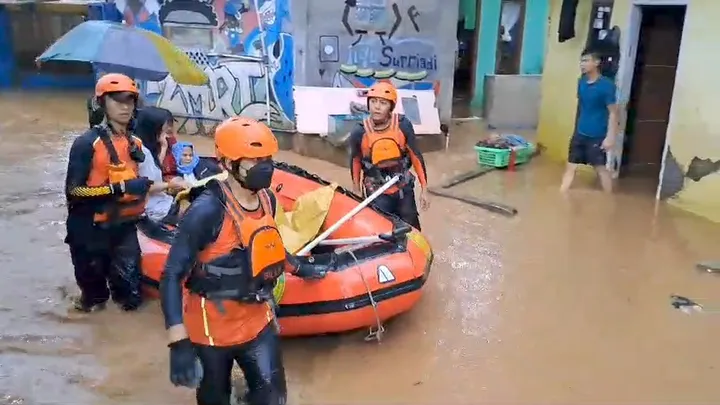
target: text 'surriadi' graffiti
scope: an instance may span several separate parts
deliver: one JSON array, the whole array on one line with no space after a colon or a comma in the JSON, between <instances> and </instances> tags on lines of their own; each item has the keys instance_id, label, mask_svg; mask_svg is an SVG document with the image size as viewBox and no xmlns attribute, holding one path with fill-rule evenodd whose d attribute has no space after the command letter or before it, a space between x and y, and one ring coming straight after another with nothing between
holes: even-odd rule
<instances>
[{"instance_id":1,"label":"text 'surriadi' graffiti","mask_svg":"<svg viewBox=\"0 0 720 405\"><path fill-rule=\"evenodd\" d=\"M160 82L147 83L144 92L148 101L170 110L174 113L181 131L191 134L209 134L216 125L226 118L237 115L248 116L265 122L270 111L269 125L275 129L290 130L294 128L294 105L292 95L294 61L293 54L293 38L290 33L290 16L288 0L175 0L160 2L156 0L122 0L128 2L141 2L147 10L155 10L159 29L172 42L186 51L208 74L210 81L206 86L188 86L177 84L171 76ZM268 73L264 72L261 60L265 54L268 58Z\"/></svg>"},{"instance_id":2,"label":"text 'surriadi' graffiti","mask_svg":"<svg viewBox=\"0 0 720 405\"><path fill-rule=\"evenodd\" d=\"M439 92L438 63L433 41L417 36L398 36L398 30L405 25L404 32L412 31L420 35L422 28L418 22L420 12L415 5L403 9L396 3L390 3L386 0L346 0L341 22L345 32L353 38L347 53L347 58L338 61L336 70L332 78L332 87L370 87L375 81L382 80L390 81L400 88L422 90L434 89Z\"/></svg>"}]
</instances>

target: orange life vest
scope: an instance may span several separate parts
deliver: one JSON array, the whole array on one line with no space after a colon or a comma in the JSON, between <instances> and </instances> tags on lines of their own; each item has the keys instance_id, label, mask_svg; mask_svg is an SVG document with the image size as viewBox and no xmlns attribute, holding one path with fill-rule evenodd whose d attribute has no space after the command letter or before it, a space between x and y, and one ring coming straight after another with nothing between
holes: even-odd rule
<instances>
[{"instance_id":1,"label":"orange life vest","mask_svg":"<svg viewBox=\"0 0 720 405\"><path fill-rule=\"evenodd\" d=\"M187 281L186 286L191 294L186 298L185 313L185 323L191 341L201 344L224 346L240 344L253 339L273 318L272 310L268 302L272 297L272 289L276 280L283 274L286 258L286 252L273 216L272 202L266 189L259 192L260 213L246 212L237 201L226 183L219 182L224 197L225 215L217 240L198 254L197 264Z\"/></svg>"},{"instance_id":2,"label":"orange life vest","mask_svg":"<svg viewBox=\"0 0 720 405\"><path fill-rule=\"evenodd\" d=\"M138 165L133 159L130 151L133 146L129 142L134 142L134 148L142 149L142 143L140 139L132 135L126 136L113 136L109 134L108 130L100 127L93 128L99 134L93 145L94 150L91 168L86 186L93 187L115 184L138 178ZM145 205L145 198L127 194L105 204L100 212L95 213L94 219L95 223L109 223L123 222L137 219L144 213Z\"/></svg>"},{"instance_id":3,"label":"orange life vest","mask_svg":"<svg viewBox=\"0 0 720 405\"><path fill-rule=\"evenodd\" d=\"M380 186L395 175L400 175L402 179L385 193L391 193L397 191L398 187L414 180L409 170L411 166L407 151L407 145L405 136L399 126L399 114L392 114L390 125L384 130L376 131L370 118L365 119L363 123L365 134L361 142L361 147L364 182L367 188L372 189Z\"/></svg>"}]
</instances>

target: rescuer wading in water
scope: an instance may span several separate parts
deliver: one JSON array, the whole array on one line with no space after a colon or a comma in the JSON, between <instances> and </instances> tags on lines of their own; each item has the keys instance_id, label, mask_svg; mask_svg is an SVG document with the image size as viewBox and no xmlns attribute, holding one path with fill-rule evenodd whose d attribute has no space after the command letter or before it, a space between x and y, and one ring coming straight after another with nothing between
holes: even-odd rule
<instances>
[{"instance_id":1,"label":"rescuer wading in water","mask_svg":"<svg viewBox=\"0 0 720 405\"><path fill-rule=\"evenodd\" d=\"M152 183L148 178L138 177L138 163L145 159L142 149L142 142L130 132L129 125L135 113L138 90L133 80L121 74L107 74L99 79L95 88L95 99L93 103L99 107L104 117L101 123L92 127L73 142L69 155L65 190L68 210L66 242L69 246L77 283L82 294L75 302L75 309L86 312L103 308L110 297L125 310L135 310L141 305L140 284L140 253L135 224L144 211L146 195Z\"/></svg>"},{"instance_id":2,"label":"rescuer wading in water","mask_svg":"<svg viewBox=\"0 0 720 405\"><path fill-rule=\"evenodd\" d=\"M419 230L420 224L414 190L414 177L410 171L411 168L415 170L421 187L420 203L423 210L429 208L429 201L426 190L427 186L427 178L425 164L421 153L418 148L412 123L405 117L393 112L397 102L397 91L391 83L379 82L372 86L367 92L367 100L370 117L353 129L349 139L351 158L351 174L355 193L359 195L370 195L397 174L401 180L374 201L375 205L385 211L396 215Z\"/></svg>"},{"instance_id":3,"label":"rescuer wading in water","mask_svg":"<svg viewBox=\"0 0 720 405\"><path fill-rule=\"evenodd\" d=\"M234 361L242 368L249 389L248 402L252 405L281 405L286 402L287 390L272 302L272 287L284 270L304 278L322 278L332 266L313 265L306 259L289 255L286 251L274 220L277 200L269 188L274 168L271 158L278 150L277 140L268 127L251 119L234 116L218 126L215 133L216 155L222 168L231 174L227 182L212 180L194 199L181 221L169 253L160 286L161 302L170 342L170 378L173 384L196 388L197 405L229 405L231 390L231 371ZM185 277L189 294L183 297L182 284Z\"/></svg>"}]
</instances>

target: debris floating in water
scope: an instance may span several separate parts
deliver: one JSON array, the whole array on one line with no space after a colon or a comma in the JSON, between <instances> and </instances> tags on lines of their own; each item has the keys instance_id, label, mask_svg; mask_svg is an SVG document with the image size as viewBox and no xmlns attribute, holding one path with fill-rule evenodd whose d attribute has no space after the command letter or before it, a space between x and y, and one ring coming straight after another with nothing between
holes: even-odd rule
<instances>
[{"instance_id":1,"label":"debris floating in water","mask_svg":"<svg viewBox=\"0 0 720 405\"><path fill-rule=\"evenodd\" d=\"M702 262L697 264L696 265L696 269L700 271L711 273L720 273L720 262Z\"/></svg>"},{"instance_id":2,"label":"debris floating in water","mask_svg":"<svg viewBox=\"0 0 720 405\"><path fill-rule=\"evenodd\" d=\"M695 312L704 312L703 306L696 302L686 297L673 295L669 298L671 298L671 303L672 307L681 311L687 314L691 314Z\"/></svg>"}]
</instances>

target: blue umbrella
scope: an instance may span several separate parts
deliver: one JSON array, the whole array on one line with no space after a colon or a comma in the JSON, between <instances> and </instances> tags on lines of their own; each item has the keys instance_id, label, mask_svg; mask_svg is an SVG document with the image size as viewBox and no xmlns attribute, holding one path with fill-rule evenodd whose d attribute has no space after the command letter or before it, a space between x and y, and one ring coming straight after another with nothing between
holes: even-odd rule
<instances>
[{"instance_id":1,"label":"blue umbrella","mask_svg":"<svg viewBox=\"0 0 720 405\"><path fill-rule=\"evenodd\" d=\"M156 81L162 80L170 73L179 84L201 85L207 83L208 77L187 55L161 36L149 31L138 28L130 27L115 22L94 20L85 22L75 27L60 38L36 59L38 63L50 61L71 61L92 63L105 72L122 73L136 79Z\"/></svg>"}]
</instances>

